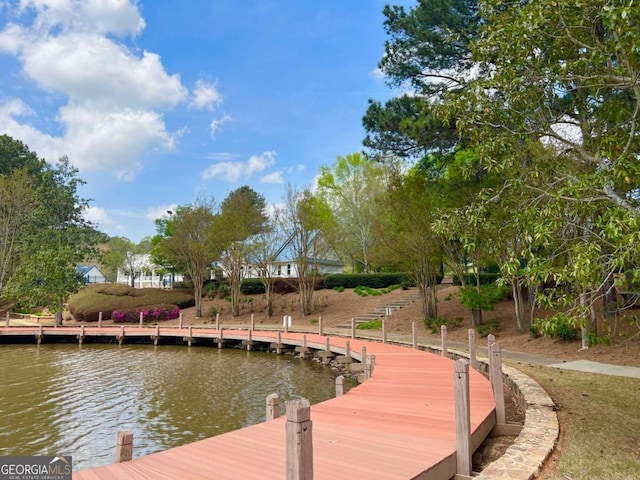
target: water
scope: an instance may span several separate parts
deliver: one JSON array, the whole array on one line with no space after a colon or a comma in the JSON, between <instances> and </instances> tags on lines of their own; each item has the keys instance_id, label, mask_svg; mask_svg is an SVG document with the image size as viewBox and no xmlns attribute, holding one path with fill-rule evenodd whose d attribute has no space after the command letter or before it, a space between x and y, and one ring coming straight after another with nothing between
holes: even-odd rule
<instances>
[{"instance_id":1,"label":"water","mask_svg":"<svg viewBox=\"0 0 640 480\"><path fill-rule=\"evenodd\" d=\"M335 379L328 367L286 356L229 349L189 348L177 346L44 345L0 345L0 455L72 455L75 470L113 463L117 430L128 429L134 430L134 458L265 421L265 396L277 392L282 402L297 396L308 398L312 404L328 399L335 394Z\"/></svg>"}]
</instances>

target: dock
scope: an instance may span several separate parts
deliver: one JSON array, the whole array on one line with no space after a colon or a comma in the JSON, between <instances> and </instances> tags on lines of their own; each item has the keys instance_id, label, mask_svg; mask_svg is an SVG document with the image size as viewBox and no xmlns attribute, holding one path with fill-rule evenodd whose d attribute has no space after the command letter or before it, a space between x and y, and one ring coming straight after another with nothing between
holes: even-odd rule
<instances>
[{"instance_id":1,"label":"dock","mask_svg":"<svg viewBox=\"0 0 640 480\"><path fill-rule=\"evenodd\" d=\"M390 480L472 478L456 475L455 362L451 359L415 348L353 338L289 332L195 328L118 326L110 327L36 327L0 327L0 341L18 340L40 342L49 340L87 342L98 340L118 343L140 341L158 344L171 341L191 345L227 346L232 344L249 349L259 346L286 345L310 355L331 352L337 356L348 356L361 363L363 352L375 361L366 380L345 394L312 406L310 417L313 427L313 479L330 480L347 478ZM139 458L124 462L75 472L72 477L77 480L138 479L286 479L285 415L259 424ZM489 434L496 423L495 402L491 384L481 373L469 369L471 448L472 453ZM192 408L211 408L207 404Z\"/></svg>"}]
</instances>

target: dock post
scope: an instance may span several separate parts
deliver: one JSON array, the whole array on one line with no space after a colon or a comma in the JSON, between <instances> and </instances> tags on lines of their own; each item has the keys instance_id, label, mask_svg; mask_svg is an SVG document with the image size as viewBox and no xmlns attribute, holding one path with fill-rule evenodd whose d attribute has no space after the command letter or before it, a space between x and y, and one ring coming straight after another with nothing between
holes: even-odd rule
<instances>
[{"instance_id":1,"label":"dock post","mask_svg":"<svg viewBox=\"0 0 640 480\"><path fill-rule=\"evenodd\" d=\"M476 349L475 329L471 328L468 331L469 353L470 367L477 370Z\"/></svg>"},{"instance_id":2,"label":"dock post","mask_svg":"<svg viewBox=\"0 0 640 480\"><path fill-rule=\"evenodd\" d=\"M495 335L491 334L489 334L487 338L487 350L488 364L489 380L492 381L492 377L493 373L492 363L491 346L496 342L495 337Z\"/></svg>"},{"instance_id":3,"label":"dock post","mask_svg":"<svg viewBox=\"0 0 640 480\"><path fill-rule=\"evenodd\" d=\"M218 348L221 349L223 348L224 340L224 336L223 338L224 332L223 334L223 329L220 329L219 332L218 344Z\"/></svg>"},{"instance_id":4,"label":"dock post","mask_svg":"<svg viewBox=\"0 0 640 480\"><path fill-rule=\"evenodd\" d=\"M362 365L365 365L367 360L367 353L366 346L363 345L361 351L361 361Z\"/></svg>"},{"instance_id":5,"label":"dock post","mask_svg":"<svg viewBox=\"0 0 640 480\"><path fill-rule=\"evenodd\" d=\"M247 351L251 351L252 349L252 333L253 329L251 328L252 329L248 330L247 341ZM253 315L252 313L252 317L253 319Z\"/></svg>"},{"instance_id":6,"label":"dock post","mask_svg":"<svg viewBox=\"0 0 640 480\"><path fill-rule=\"evenodd\" d=\"M98 328L100 328L102 327L103 313L104 312L99 312L98 321Z\"/></svg>"},{"instance_id":7,"label":"dock post","mask_svg":"<svg viewBox=\"0 0 640 480\"><path fill-rule=\"evenodd\" d=\"M417 333L417 324L414 320L414 322L412 322L412 346L415 350L416 349L418 348Z\"/></svg>"},{"instance_id":8,"label":"dock post","mask_svg":"<svg viewBox=\"0 0 640 480\"><path fill-rule=\"evenodd\" d=\"M84 333L85 327L86 326L82 325L80 327L80 333L78 337L79 344L82 345L84 337Z\"/></svg>"},{"instance_id":9,"label":"dock post","mask_svg":"<svg viewBox=\"0 0 640 480\"><path fill-rule=\"evenodd\" d=\"M216 330L220 330L220 314L218 313L216 313Z\"/></svg>"},{"instance_id":10,"label":"dock post","mask_svg":"<svg viewBox=\"0 0 640 480\"><path fill-rule=\"evenodd\" d=\"M272 420L280 416L279 397L276 393L272 393L266 397L266 421Z\"/></svg>"},{"instance_id":11,"label":"dock post","mask_svg":"<svg viewBox=\"0 0 640 480\"><path fill-rule=\"evenodd\" d=\"M156 325L156 329L154 341L154 345L158 346L160 335L159 329L159 325Z\"/></svg>"},{"instance_id":12,"label":"dock post","mask_svg":"<svg viewBox=\"0 0 640 480\"><path fill-rule=\"evenodd\" d=\"M122 345L124 339L125 333L125 329L124 325L122 325L120 335L118 339L119 345Z\"/></svg>"},{"instance_id":13,"label":"dock post","mask_svg":"<svg viewBox=\"0 0 640 480\"><path fill-rule=\"evenodd\" d=\"M351 321L351 338L354 339L356 338L356 323L355 318L352 318Z\"/></svg>"},{"instance_id":14,"label":"dock post","mask_svg":"<svg viewBox=\"0 0 640 480\"><path fill-rule=\"evenodd\" d=\"M456 430L456 471L458 475L471 476L471 470L470 427L470 408L469 385L469 365L467 359L460 359L455 362L455 371L454 375L455 389L455 408Z\"/></svg>"},{"instance_id":15,"label":"dock post","mask_svg":"<svg viewBox=\"0 0 640 480\"><path fill-rule=\"evenodd\" d=\"M491 368L492 370L491 379L496 405L496 422L499 424L506 424L506 416L502 370L501 349L500 345L497 343L493 343L490 348Z\"/></svg>"},{"instance_id":16,"label":"dock post","mask_svg":"<svg viewBox=\"0 0 640 480\"><path fill-rule=\"evenodd\" d=\"M117 442L115 458L115 463L120 463L132 460L133 454L133 430L122 430L117 433Z\"/></svg>"},{"instance_id":17,"label":"dock post","mask_svg":"<svg viewBox=\"0 0 640 480\"><path fill-rule=\"evenodd\" d=\"M188 330L188 347L191 347L192 345L192 325L189 325Z\"/></svg>"},{"instance_id":18,"label":"dock post","mask_svg":"<svg viewBox=\"0 0 640 480\"><path fill-rule=\"evenodd\" d=\"M10 326L10 313L9 309L6 313L5 326L8 327Z\"/></svg>"},{"instance_id":19,"label":"dock post","mask_svg":"<svg viewBox=\"0 0 640 480\"><path fill-rule=\"evenodd\" d=\"M179 314L179 329L182 329L183 327L183 314L181 311Z\"/></svg>"},{"instance_id":20,"label":"dock post","mask_svg":"<svg viewBox=\"0 0 640 480\"><path fill-rule=\"evenodd\" d=\"M386 323L385 319L382 319L382 342L383 344L387 342L387 336Z\"/></svg>"},{"instance_id":21,"label":"dock post","mask_svg":"<svg viewBox=\"0 0 640 480\"><path fill-rule=\"evenodd\" d=\"M36 336L37 344L40 345L42 340L43 334L43 326L41 323L39 327L39 332Z\"/></svg>"},{"instance_id":22,"label":"dock post","mask_svg":"<svg viewBox=\"0 0 640 480\"><path fill-rule=\"evenodd\" d=\"M307 399L301 398L290 400L287 404L286 441L286 480L313 480L313 457L312 434L312 423L310 417L310 404Z\"/></svg>"},{"instance_id":23,"label":"dock post","mask_svg":"<svg viewBox=\"0 0 640 480\"><path fill-rule=\"evenodd\" d=\"M288 333L289 322L289 318L286 314L283 318L284 330L285 333Z\"/></svg>"},{"instance_id":24,"label":"dock post","mask_svg":"<svg viewBox=\"0 0 640 480\"><path fill-rule=\"evenodd\" d=\"M281 342L281 332L278 330L276 333L276 354L279 355L282 353Z\"/></svg>"},{"instance_id":25,"label":"dock post","mask_svg":"<svg viewBox=\"0 0 640 480\"><path fill-rule=\"evenodd\" d=\"M370 361L369 374L370 376L373 372L376 362L376 355L370 355Z\"/></svg>"},{"instance_id":26,"label":"dock post","mask_svg":"<svg viewBox=\"0 0 640 480\"><path fill-rule=\"evenodd\" d=\"M345 343L345 356L349 364L351 361L351 357L350 342L347 340Z\"/></svg>"},{"instance_id":27,"label":"dock post","mask_svg":"<svg viewBox=\"0 0 640 480\"><path fill-rule=\"evenodd\" d=\"M323 335L323 331L322 316L319 316L318 321L318 335L322 336Z\"/></svg>"},{"instance_id":28,"label":"dock post","mask_svg":"<svg viewBox=\"0 0 640 480\"><path fill-rule=\"evenodd\" d=\"M340 375L340 376L336 377L335 381L336 391L336 397L344 395L344 376Z\"/></svg>"},{"instance_id":29,"label":"dock post","mask_svg":"<svg viewBox=\"0 0 640 480\"><path fill-rule=\"evenodd\" d=\"M142 328L143 326L143 322L144 314L141 310L139 317L140 317L139 320L139 327Z\"/></svg>"},{"instance_id":30,"label":"dock post","mask_svg":"<svg viewBox=\"0 0 640 480\"><path fill-rule=\"evenodd\" d=\"M252 332L255 328L255 322L254 315L252 312L251 316L250 325L250 329Z\"/></svg>"},{"instance_id":31,"label":"dock post","mask_svg":"<svg viewBox=\"0 0 640 480\"><path fill-rule=\"evenodd\" d=\"M446 357L448 353L447 340L447 326L442 324L441 329L441 340L442 356Z\"/></svg>"}]
</instances>

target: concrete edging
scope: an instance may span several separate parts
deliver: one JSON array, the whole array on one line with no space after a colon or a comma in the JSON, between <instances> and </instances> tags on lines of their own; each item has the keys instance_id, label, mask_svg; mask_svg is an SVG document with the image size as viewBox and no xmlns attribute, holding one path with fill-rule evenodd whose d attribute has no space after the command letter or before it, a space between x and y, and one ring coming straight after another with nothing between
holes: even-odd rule
<instances>
[{"instance_id":1,"label":"concrete edging","mask_svg":"<svg viewBox=\"0 0 640 480\"><path fill-rule=\"evenodd\" d=\"M474 479L485 480L499 479L516 480L530 480L538 476L541 468L554 449L559 435L559 425L554 403L545 390L533 379L513 367L503 365L503 382L512 391L525 413L525 421L520 433L512 445L510 445L502 456L485 467ZM448 356L455 359L464 358L470 358L466 352L448 350ZM482 359L477 359L479 367L485 375L488 371L488 360ZM435 353L441 353L441 350L432 346L420 346Z\"/></svg>"}]
</instances>

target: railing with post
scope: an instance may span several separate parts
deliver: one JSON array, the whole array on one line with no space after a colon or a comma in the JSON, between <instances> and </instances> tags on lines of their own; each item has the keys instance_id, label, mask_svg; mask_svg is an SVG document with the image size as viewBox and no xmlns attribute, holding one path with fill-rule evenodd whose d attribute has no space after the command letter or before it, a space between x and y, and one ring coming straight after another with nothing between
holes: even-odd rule
<instances>
[{"instance_id":1,"label":"railing with post","mask_svg":"<svg viewBox=\"0 0 640 480\"><path fill-rule=\"evenodd\" d=\"M302 398L290 400L287 404L286 412L287 416L286 429L286 480L313 480L313 474L312 422L310 416L310 404L307 399Z\"/></svg>"}]
</instances>

